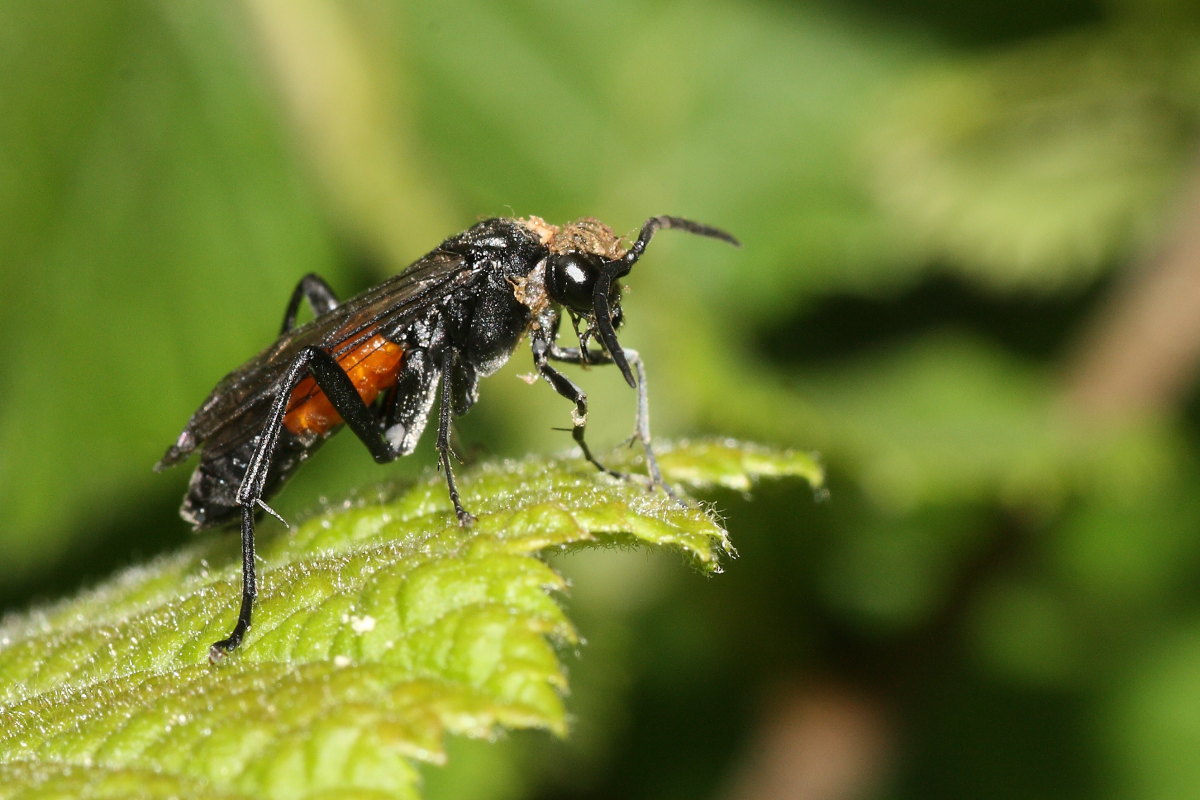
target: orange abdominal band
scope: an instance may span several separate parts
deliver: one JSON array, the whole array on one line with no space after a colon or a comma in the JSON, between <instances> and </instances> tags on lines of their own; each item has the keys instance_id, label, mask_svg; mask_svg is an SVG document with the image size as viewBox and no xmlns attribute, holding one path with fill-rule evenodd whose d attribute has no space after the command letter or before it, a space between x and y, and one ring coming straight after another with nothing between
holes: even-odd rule
<instances>
[{"instance_id":1,"label":"orange abdominal band","mask_svg":"<svg viewBox=\"0 0 1200 800\"><path fill-rule=\"evenodd\" d=\"M375 401L379 394L396 383L404 352L403 347L377 335L338 358L338 363L351 381L364 404L369 405ZM325 433L343 421L324 392L318 386L311 376L299 382L293 391L282 423L294 435Z\"/></svg>"}]
</instances>

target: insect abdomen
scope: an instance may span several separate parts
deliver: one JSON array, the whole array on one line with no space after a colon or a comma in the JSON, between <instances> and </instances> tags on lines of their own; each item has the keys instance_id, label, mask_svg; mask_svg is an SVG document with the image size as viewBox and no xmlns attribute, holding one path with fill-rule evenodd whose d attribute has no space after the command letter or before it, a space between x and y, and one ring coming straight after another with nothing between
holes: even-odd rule
<instances>
[{"instance_id":1,"label":"insect abdomen","mask_svg":"<svg viewBox=\"0 0 1200 800\"><path fill-rule=\"evenodd\" d=\"M196 531L235 523L240 519L241 509L237 496L248 465L258 445L259 437L253 437L218 455L202 454L201 460L193 474L181 510L181 515ZM270 496L323 441L321 437L312 442L305 442L282 431L272 458L271 473L264 487L264 496Z\"/></svg>"},{"instance_id":2,"label":"insect abdomen","mask_svg":"<svg viewBox=\"0 0 1200 800\"><path fill-rule=\"evenodd\" d=\"M396 384L405 348L380 336L376 335L339 358L338 362L353 384L364 404L371 405L381 393ZM293 391L283 422L284 427L294 435L326 434L343 420L311 376L300 381Z\"/></svg>"}]
</instances>

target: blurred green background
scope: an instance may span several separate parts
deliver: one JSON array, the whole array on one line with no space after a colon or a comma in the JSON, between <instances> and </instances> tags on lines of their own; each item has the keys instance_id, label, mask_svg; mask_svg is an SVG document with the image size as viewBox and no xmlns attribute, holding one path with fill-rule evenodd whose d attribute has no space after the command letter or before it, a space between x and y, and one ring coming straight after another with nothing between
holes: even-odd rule
<instances>
[{"instance_id":1,"label":"blurred green background","mask_svg":"<svg viewBox=\"0 0 1200 800\"><path fill-rule=\"evenodd\" d=\"M1200 12L1186 0L950 3L943 0L508 2L7 0L0 28L0 591L6 610L51 598L188 540L176 510L189 470L154 475L149 469L214 382L272 338L295 280L316 270L345 296L382 279L482 216L536 214L556 222L592 214L629 233L654 213L685 215L735 232L744 249L664 233L628 281L624 340L648 361L656 435L730 435L821 452L831 472L828 502L795 484L717 497L742 556L711 582L655 555L601 551L559 560L576 585L568 603L589 644L570 655L576 725L567 743L525 733L494 745L457 743L450 768L427 774L434 796L568 798L1179 798L1200 796L1200 443L1200 160ZM564 449L570 409L548 389L516 380L531 364L521 348L458 428L462 450L479 459ZM384 471L342 436L291 483L276 506L293 517L361 486L433 467L430 447ZM616 447L631 426L634 399L619 377L600 369L579 378L593 399L592 441Z\"/></svg>"}]
</instances>

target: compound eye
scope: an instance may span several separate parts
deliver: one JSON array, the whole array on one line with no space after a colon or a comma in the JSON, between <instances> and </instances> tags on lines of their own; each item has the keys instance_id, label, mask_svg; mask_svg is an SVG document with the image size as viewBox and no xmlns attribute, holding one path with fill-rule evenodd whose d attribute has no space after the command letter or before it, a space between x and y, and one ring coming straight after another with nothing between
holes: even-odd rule
<instances>
[{"instance_id":1,"label":"compound eye","mask_svg":"<svg viewBox=\"0 0 1200 800\"><path fill-rule=\"evenodd\" d=\"M585 313L592 309L595 283L604 261L598 256L580 253L566 253L551 256L547 264L546 287L552 299L572 310Z\"/></svg>"}]
</instances>

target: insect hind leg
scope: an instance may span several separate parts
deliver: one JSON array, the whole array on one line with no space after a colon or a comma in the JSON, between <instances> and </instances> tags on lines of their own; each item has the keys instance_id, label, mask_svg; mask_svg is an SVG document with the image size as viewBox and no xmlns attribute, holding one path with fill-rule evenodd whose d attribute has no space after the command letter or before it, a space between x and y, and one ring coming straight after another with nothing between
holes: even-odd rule
<instances>
[{"instance_id":1,"label":"insect hind leg","mask_svg":"<svg viewBox=\"0 0 1200 800\"><path fill-rule=\"evenodd\" d=\"M241 529L242 557L242 592L241 603L237 620L233 629L228 637L212 644L209 651L209 661L215 664L239 646L250 626L253 607L257 594L257 587L255 571L254 516L254 507L243 505L241 509L242 516Z\"/></svg>"},{"instance_id":2,"label":"insect hind leg","mask_svg":"<svg viewBox=\"0 0 1200 800\"><path fill-rule=\"evenodd\" d=\"M320 316L337 307L339 301L335 293L325 280L315 273L309 273L302 278L294 289L286 308L281 328L281 335L286 333L294 327L302 300L307 299L315 316Z\"/></svg>"},{"instance_id":3,"label":"insect hind leg","mask_svg":"<svg viewBox=\"0 0 1200 800\"><path fill-rule=\"evenodd\" d=\"M364 444L377 462L384 463L395 459L399 453L383 436L377 419L358 393L351 380L332 356L317 347L305 347L292 361L280 384L236 495L236 505L241 508L242 596L238 619L229 636L210 647L210 660L216 662L238 647L251 625L253 607L257 594L254 519L256 511L261 507L274 514L264 502L271 470L276 467L276 455L279 450L283 421L294 387L309 373L348 426Z\"/></svg>"}]
</instances>

